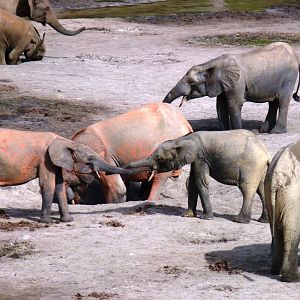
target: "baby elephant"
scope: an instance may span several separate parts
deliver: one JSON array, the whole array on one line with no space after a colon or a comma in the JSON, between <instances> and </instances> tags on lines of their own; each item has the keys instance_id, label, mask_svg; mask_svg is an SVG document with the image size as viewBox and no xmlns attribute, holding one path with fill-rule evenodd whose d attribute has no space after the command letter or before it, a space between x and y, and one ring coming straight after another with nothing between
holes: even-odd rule
<instances>
[{"instance_id":1,"label":"baby elephant","mask_svg":"<svg viewBox=\"0 0 300 300\"><path fill-rule=\"evenodd\" d=\"M272 248L273 259L271 273L275 275L281 274L281 280L287 282L299 281L298 264L298 249L300 238L300 140L283 148L274 156L266 176L265 185L266 205L269 213L271 230L273 239L272 242Z\"/></svg>"},{"instance_id":2,"label":"baby elephant","mask_svg":"<svg viewBox=\"0 0 300 300\"><path fill-rule=\"evenodd\" d=\"M62 174L62 168L73 173L87 176L96 174L100 171L106 171L112 173L131 174L130 170L123 170L117 167L109 165L100 158L92 149L85 145L65 139L53 133L47 132L38 132L22 131L6 129L0 129L0 186L7 186L23 184L38 177L42 195L42 203L41 222L47 223L51 222L50 214L54 193L57 195L61 222L68 222L73 220L68 211L65 187Z\"/></svg>"},{"instance_id":3,"label":"baby elephant","mask_svg":"<svg viewBox=\"0 0 300 300\"><path fill-rule=\"evenodd\" d=\"M9 13L4 10L0 9L0 64L4 65L9 64L13 65L18 63L20 55L23 53L28 61L38 60L42 60L44 56L46 49L44 43L44 35L42 40L38 32L31 22L24 19L16 16Z\"/></svg>"},{"instance_id":4,"label":"baby elephant","mask_svg":"<svg viewBox=\"0 0 300 300\"><path fill-rule=\"evenodd\" d=\"M264 180L267 169L271 159L266 147L256 138L254 134L246 130L233 130L235 131L205 132L197 132L189 134L180 138L162 143L151 156L144 160L131 163L125 166L126 168L149 167L155 172L164 172L172 170L176 170L187 164L191 164L191 168L188 186L188 210L183 216L196 216L196 209L198 194L199 194L203 208L203 213L202 218L209 219L213 218L212 210L209 198L209 175L222 184L233 185L238 186L243 195L243 205L241 211L234 219L235 222L246 223L250 221L253 199L256 191L261 198L263 209L262 215L259 219L260 222L268 222L268 217L264 199Z\"/></svg>"}]
</instances>

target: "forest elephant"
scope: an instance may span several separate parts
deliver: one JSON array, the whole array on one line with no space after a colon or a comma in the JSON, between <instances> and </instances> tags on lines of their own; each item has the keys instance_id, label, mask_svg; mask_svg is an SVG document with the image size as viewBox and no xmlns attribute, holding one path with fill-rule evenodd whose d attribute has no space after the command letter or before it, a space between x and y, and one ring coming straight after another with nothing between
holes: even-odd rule
<instances>
[{"instance_id":1,"label":"forest elephant","mask_svg":"<svg viewBox=\"0 0 300 300\"><path fill-rule=\"evenodd\" d=\"M27 17L31 20L41 23L44 25L48 24L49 25L58 32L65 35L71 36L76 35L86 29L83 27L77 30L73 31L65 29L60 23L57 18L48 0L0 0L0 8L5 10L14 15L21 17Z\"/></svg>"},{"instance_id":2,"label":"forest elephant","mask_svg":"<svg viewBox=\"0 0 300 300\"><path fill-rule=\"evenodd\" d=\"M38 177L42 195L42 201L41 222L50 223L51 221L50 215L53 198L55 192L58 200L61 221L66 222L73 221L68 211L65 187L63 180L62 169L72 172L74 176L85 175L87 178L98 174L102 171L113 173L119 172L125 174L130 174L132 173L114 166L111 166L104 161L91 149L87 146L70 140L65 139L53 133L47 132L39 132L23 131L7 129L0 129L0 186L7 186L23 184Z\"/></svg>"},{"instance_id":3,"label":"forest elephant","mask_svg":"<svg viewBox=\"0 0 300 300\"><path fill-rule=\"evenodd\" d=\"M129 163L133 161L145 158L153 152L158 145L167 140L179 137L193 131L192 128L180 111L168 104L158 103L145 105L133 110L115 117L101 121L91 125L75 134L71 140L88 145L92 149L109 164L117 166ZM154 200L159 199L161 188L169 177L176 177L181 172L170 172L158 174L151 178L151 172L144 172L134 175L127 176L113 175L107 176L104 172L100 172L101 178L100 183L104 191L104 200L98 202L111 203L126 202L126 188L125 183L136 182L142 182L142 188L144 192L143 199ZM70 186L74 191L78 187L78 183L70 177Z\"/></svg>"},{"instance_id":4,"label":"forest elephant","mask_svg":"<svg viewBox=\"0 0 300 300\"><path fill-rule=\"evenodd\" d=\"M298 250L300 238L300 141L297 141L279 150L272 161L266 176L265 183L265 188L266 204L269 214L272 237L272 264L271 273L275 275L281 274L281 281L292 282L299 281L298 264Z\"/></svg>"},{"instance_id":5,"label":"forest elephant","mask_svg":"<svg viewBox=\"0 0 300 300\"><path fill-rule=\"evenodd\" d=\"M30 21L25 20L19 17L13 15L1 9L0 10L0 65L9 64L13 65L18 63L20 55L24 53L27 61L42 60L44 56L46 49L44 43L44 35L42 40L36 28L32 25Z\"/></svg>"},{"instance_id":6,"label":"forest elephant","mask_svg":"<svg viewBox=\"0 0 300 300\"><path fill-rule=\"evenodd\" d=\"M240 54L226 54L205 63L192 67L186 74L166 96L162 102L170 103L182 95L182 102L195 98L207 96L211 98L217 97L216 101L219 126L221 130L236 129L242 129L241 111L243 103L247 101L259 103L269 102L269 109L266 118L259 131L262 133L283 133L287 131L287 117L290 100L292 96L298 73L300 72L299 60L293 48L286 43L280 42L276 42L263 47L258 48L251 51ZM293 96L296 101L300 100L297 94L300 84Z\"/></svg>"},{"instance_id":7,"label":"forest elephant","mask_svg":"<svg viewBox=\"0 0 300 300\"><path fill-rule=\"evenodd\" d=\"M187 164L191 164L191 168L188 185L188 209L183 216L192 217L196 217L196 209L198 196L199 194L203 209L203 214L199 217L210 220L213 216L212 209L209 197L209 178L210 176L219 182L224 184L237 186L243 194L243 204L240 213L235 217L233 221L241 223L246 223L250 222L253 199L256 193L260 196L262 204L262 214L258 221L263 222L268 222L268 215L265 207L264 192L264 180L267 169L271 159L269 154L264 144L257 139L254 134L249 131L241 129L232 131L219 131L215 132L205 131L192 133L174 140L166 141L159 146L152 155L145 159L127 164L122 167L127 168L131 168L146 167L150 168L155 172L165 172L178 169Z\"/></svg>"}]
</instances>

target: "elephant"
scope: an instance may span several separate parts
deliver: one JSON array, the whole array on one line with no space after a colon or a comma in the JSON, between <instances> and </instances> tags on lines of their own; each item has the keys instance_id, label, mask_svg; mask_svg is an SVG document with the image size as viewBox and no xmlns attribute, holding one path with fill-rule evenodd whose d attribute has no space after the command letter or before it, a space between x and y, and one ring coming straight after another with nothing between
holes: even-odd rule
<instances>
[{"instance_id":1,"label":"elephant","mask_svg":"<svg viewBox=\"0 0 300 300\"><path fill-rule=\"evenodd\" d=\"M262 202L262 214L258 221L263 222L268 222L268 217L264 197L264 178L271 158L264 144L258 140L252 132L242 129L238 130L222 131L208 131L194 132L179 138L162 143L148 158L121 166L127 168L133 169L139 167L146 167L150 168L155 172L168 172L172 170L176 170L188 164L191 164L190 174L188 184L188 210L182 215L188 217L197 217L196 210L198 194L199 194L203 209L203 213L199 218L208 219L213 219L212 207L209 198L209 178L210 176L220 183L237 186L243 194L243 204L240 213L234 217L233 221L241 223L246 223L250 222L253 199L257 192Z\"/></svg>"},{"instance_id":2,"label":"elephant","mask_svg":"<svg viewBox=\"0 0 300 300\"><path fill-rule=\"evenodd\" d=\"M31 22L18 17L11 14L0 8L0 65L9 64L13 65L18 63L20 55L24 53L27 61L42 60L44 56L46 49L44 42L45 34L42 39L38 32Z\"/></svg>"},{"instance_id":3,"label":"elephant","mask_svg":"<svg viewBox=\"0 0 300 300\"><path fill-rule=\"evenodd\" d=\"M32 20L43 24L44 25L48 24L49 25L58 32L65 35L69 36L73 36L78 34L85 30L85 27L83 27L74 31L68 30L63 27L58 20L48 0L0 0L0 8L20 17L26 17Z\"/></svg>"},{"instance_id":4,"label":"elephant","mask_svg":"<svg viewBox=\"0 0 300 300\"><path fill-rule=\"evenodd\" d=\"M160 143L169 139L176 138L185 134L192 132L192 128L180 111L171 105L162 103L151 103L112 118L97 122L76 133L71 140L88 145L92 149L109 164L117 166L144 158L151 154ZM151 201L159 199L161 188L169 177L174 177L179 176L179 172L171 172L161 174L157 174L152 178L150 178L151 173L145 172L129 176L112 175L108 176L102 172L100 183L104 191L104 203L118 203L126 201L126 185L133 182L142 182L143 191L150 194L142 196ZM69 173L69 178L65 180L70 183L69 185L74 191L78 186L78 182L70 177ZM176 121L176 126L173 125Z\"/></svg>"},{"instance_id":5,"label":"elephant","mask_svg":"<svg viewBox=\"0 0 300 300\"><path fill-rule=\"evenodd\" d=\"M8 129L0 129L0 186L6 186L19 185L25 183L39 177L39 183L42 195L42 205L40 222L51 223L50 215L53 198L55 192L58 201L61 222L69 222L73 220L68 211L66 193L63 178L62 169L72 172L74 176L84 175L87 178L99 174L100 171L106 171L111 173L132 174L129 170L125 170L108 164L102 159L91 149L87 146L64 138L51 132L40 132L24 131Z\"/></svg>"},{"instance_id":6,"label":"elephant","mask_svg":"<svg viewBox=\"0 0 300 300\"><path fill-rule=\"evenodd\" d=\"M275 42L263 47L241 54L225 54L205 63L198 65L192 67L169 92L162 102L169 103L181 96L183 96L181 104L185 101L196 98L207 96L211 98L216 97L216 102L219 126L221 130L236 129L242 129L241 110L244 102L247 101L259 103L269 102L269 109L266 118L259 130L262 133L283 133L287 132L287 119L288 109L290 101L300 68L299 61L293 48L285 42ZM299 84L297 92L292 95L296 101L300 101L298 94ZM276 120L278 108L279 112Z\"/></svg>"},{"instance_id":7,"label":"elephant","mask_svg":"<svg viewBox=\"0 0 300 300\"><path fill-rule=\"evenodd\" d=\"M272 238L272 263L271 274L276 275L281 274L281 280L287 282L299 281L300 277L298 271L298 250L300 238L300 197L299 193L300 189L300 139L298 141L286 146L279 150L273 158L266 176L265 183L265 192L266 204L269 215Z\"/></svg>"}]
</instances>

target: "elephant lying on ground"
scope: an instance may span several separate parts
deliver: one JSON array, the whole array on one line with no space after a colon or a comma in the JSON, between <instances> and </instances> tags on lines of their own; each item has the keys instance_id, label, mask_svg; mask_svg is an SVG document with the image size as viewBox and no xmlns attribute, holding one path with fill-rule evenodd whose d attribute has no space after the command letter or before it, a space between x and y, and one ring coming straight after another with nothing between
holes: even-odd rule
<instances>
[{"instance_id":1,"label":"elephant lying on ground","mask_svg":"<svg viewBox=\"0 0 300 300\"><path fill-rule=\"evenodd\" d=\"M250 222L253 199L256 192L261 198L263 210L259 222L268 222L268 217L264 199L264 180L267 169L271 159L266 147L256 138L254 134L246 130L237 130L235 131L221 131L213 132L205 131L192 133L174 140L163 142L155 151L152 155L145 159L127 164L123 168L149 167L155 172L165 172L178 169L187 164L191 164L191 168L188 185L188 210L183 216L196 216L197 199L199 194L203 209L203 213L202 218L211 219L213 216L211 204L209 198L209 178L210 176L219 182L225 184L238 186L243 195L243 205L241 211L234 219L235 222L246 223Z\"/></svg>"},{"instance_id":2,"label":"elephant lying on ground","mask_svg":"<svg viewBox=\"0 0 300 300\"><path fill-rule=\"evenodd\" d=\"M77 30L73 31L68 30L63 27L58 20L53 10L50 5L48 0L0 0L0 8L20 17L27 17L32 20L43 24L44 25L48 24L54 29L60 33L66 35L71 36L76 35L86 29L83 27Z\"/></svg>"},{"instance_id":3,"label":"elephant lying on ground","mask_svg":"<svg viewBox=\"0 0 300 300\"><path fill-rule=\"evenodd\" d=\"M119 172L125 174L131 174L130 170L125 170L109 165L105 162L91 149L88 146L65 139L53 133L47 132L38 132L22 131L7 129L0 129L0 186L7 186L23 184L38 177L42 195L42 202L41 221L47 223L51 222L50 214L54 193L56 193L58 200L61 221L66 222L73 221L68 211L66 195L62 174L62 168L73 173L75 176L79 175L93 176L100 171L106 171L112 173Z\"/></svg>"},{"instance_id":4,"label":"elephant lying on ground","mask_svg":"<svg viewBox=\"0 0 300 300\"><path fill-rule=\"evenodd\" d=\"M136 109L112 118L91 125L75 134L72 140L88 145L106 161L112 165L119 166L137 160L144 158L151 154L159 144L166 140L173 139L186 134L192 132L192 128L182 114L175 108L168 104L154 103ZM145 172L132 176L123 176L124 182L120 175L114 175L108 176L100 171L102 185L105 191L105 203L123 202L126 201L126 189L124 181L129 182L134 181L139 182L143 182L143 188L147 190L149 184L150 174ZM150 183L152 183L148 200L158 200L161 188L170 176L178 176L178 172L174 174L171 169L170 172L162 174L156 174ZM69 177L70 185L75 191L77 184L75 180Z\"/></svg>"},{"instance_id":5,"label":"elephant lying on ground","mask_svg":"<svg viewBox=\"0 0 300 300\"><path fill-rule=\"evenodd\" d=\"M265 183L265 187L266 203L269 213L272 236L272 248L273 259L271 273L275 275L281 274L281 280L289 282L299 281L298 264L298 250L300 238L300 140L283 148L277 152L272 161L266 176Z\"/></svg>"},{"instance_id":6,"label":"elephant lying on ground","mask_svg":"<svg viewBox=\"0 0 300 300\"><path fill-rule=\"evenodd\" d=\"M44 43L44 36L42 40L39 34L35 27L30 22L19 17L13 15L1 9L0 10L0 64L17 64L20 56L23 52L28 61L38 60L42 60L44 56L46 49Z\"/></svg>"},{"instance_id":7,"label":"elephant lying on ground","mask_svg":"<svg viewBox=\"0 0 300 300\"><path fill-rule=\"evenodd\" d=\"M183 95L183 101L206 96L211 97L217 97L217 110L219 125L221 130L231 129L238 129L242 128L241 114L242 105L246 101L261 103L264 102L269 102L269 110L266 119L260 129L260 133L283 133L287 131L287 117L289 104L297 78L297 76L300 71L299 61L295 52L291 46L282 42L278 42L244 53L235 55L231 54L222 55L208 62L192 67L186 74L166 96L163 102L169 103ZM300 100L297 94L299 87L299 83L297 91L293 96L296 101ZM277 112L279 108L278 118L276 122Z\"/></svg>"}]
</instances>

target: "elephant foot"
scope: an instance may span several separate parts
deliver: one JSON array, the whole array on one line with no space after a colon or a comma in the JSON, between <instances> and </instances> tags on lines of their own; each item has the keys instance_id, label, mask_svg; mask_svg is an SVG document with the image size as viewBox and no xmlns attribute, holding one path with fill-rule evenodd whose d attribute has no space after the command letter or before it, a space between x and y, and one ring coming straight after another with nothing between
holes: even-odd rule
<instances>
[{"instance_id":1,"label":"elephant foot","mask_svg":"<svg viewBox=\"0 0 300 300\"><path fill-rule=\"evenodd\" d=\"M281 277L281 281L286 282L299 282L300 280L300 279L297 273L296 274L292 273L293 274L289 273L282 273Z\"/></svg>"},{"instance_id":2,"label":"elephant foot","mask_svg":"<svg viewBox=\"0 0 300 300\"><path fill-rule=\"evenodd\" d=\"M269 123L268 122L264 122L260 128L259 129L259 133L268 133L269 131Z\"/></svg>"},{"instance_id":3,"label":"elephant foot","mask_svg":"<svg viewBox=\"0 0 300 300\"><path fill-rule=\"evenodd\" d=\"M270 134L276 134L287 133L287 129L286 128L278 127L280 126L275 126L270 132Z\"/></svg>"},{"instance_id":4,"label":"elephant foot","mask_svg":"<svg viewBox=\"0 0 300 300\"><path fill-rule=\"evenodd\" d=\"M280 267L272 266L271 270L271 274L274 275L280 275Z\"/></svg>"},{"instance_id":5,"label":"elephant foot","mask_svg":"<svg viewBox=\"0 0 300 300\"><path fill-rule=\"evenodd\" d=\"M182 217L196 217L197 215L196 210L189 209L185 211L182 215Z\"/></svg>"},{"instance_id":6,"label":"elephant foot","mask_svg":"<svg viewBox=\"0 0 300 300\"><path fill-rule=\"evenodd\" d=\"M61 222L70 222L74 220L72 216L68 215L64 215L66 216L61 216L60 219Z\"/></svg>"},{"instance_id":7,"label":"elephant foot","mask_svg":"<svg viewBox=\"0 0 300 300\"><path fill-rule=\"evenodd\" d=\"M44 216L40 218L39 222L49 224L53 223L53 221L50 216Z\"/></svg>"},{"instance_id":8,"label":"elephant foot","mask_svg":"<svg viewBox=\"0 0 300 300\"><path fill-rule=\"evenodd\" d=\"M238 215L233 218L233 222L241 223L245 223L245 224L250 222L250 217L248 217L242 214L240 214Z\"/></svg>"},{"instance_id":9,"label":"elephant foot","mask_svg":"<svg viewBox=\"0 0 300 300\"><path fill-rule=\"evenodd\" d=\"M213 219L213 213L206 213L202 212L202 214L201 212L199 216L200 218L201 219L209 220Z\"/></svg>"},{"instance_id":10,"label":"elephant foot","mask_svg":"<svg viewBox=\"0 0 300 300\"><path fill-rule=\"evenodd\" d=\"M269 223L269 219L268 216L262 215L258 220L258 222L265 223Z\"/></svg>"}]
</instances>

